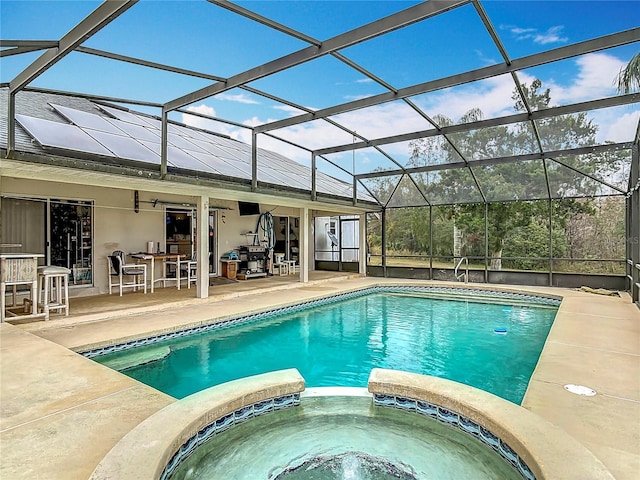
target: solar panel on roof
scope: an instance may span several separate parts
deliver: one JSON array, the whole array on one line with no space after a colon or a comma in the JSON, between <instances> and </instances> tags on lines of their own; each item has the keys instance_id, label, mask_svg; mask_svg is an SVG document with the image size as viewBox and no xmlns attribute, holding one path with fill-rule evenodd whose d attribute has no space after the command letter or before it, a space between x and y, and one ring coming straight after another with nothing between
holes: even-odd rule
<instances>
[{"instance_id":1,"label":"solar panel on roof","mask_svg":"<svg viewBox=\"0 0 640 480\"><path fill-rule=\"evenodd\" d=\"M185 150L195 151L203 153L206 153L206 151L194 143L188 140L180 135L169 133L168 141L175 146Z\"/></svg>"},{"instance_id":2,"label":"solar panel on roof","mask_svg":"<svg viewBox=\"0 0 640 480\"><path fill-rule=\"evenodd\" d=\"M106 132L114 134L123 135L124 133L114 125L108 122L105 118L98 115L85 112L56 104L50 103L50 106L69 121L77 126Z\"/></svg>"},{"instance_id":3,"label":"solar panel on roof","mask_svg":"<svg viewBox=\"0 0 640 480\"><path fill-rule=\"evenodd\" d=\"M157 166L160 162L160 131L149 125L154 124L159 126L160 122L106 106L99 106L106 112L119 118L113 119L55 104L51 105L67 119L78 125L69 125L17 115L18 121L35 139L45 147L78 151L151 163ZM251 146L238 141L198 131L191 131L185 127L169 124L168 166L250 180L252 172L251 159ZM309 189L311 182L310 168L277 153L259 148L257 152L258 158L258 181L301 189ZM318 172L317 185L318 192L350 197L352 188L351 184L338 181L334 178ZM192 136L185 136L188 131Z\"/></svg>"},{"instance_id":4,"label":"solar panel on roof","mask_svg":"<svg viewBox=\"0 0 640 480\"><path fill-rule=\"evenodd\" d=\"M176 167L190 170L217 173L217 171L206 164L200 161L194 156L193 156L179 148L169 145L167 151L168 161L170 160L171 164Z\"/></svg>"},{"instance_id":5,"label":"solar panel on roof","mask_svg":"<svg viewBox=\"0 0 640 480\"><path fill-rule=\"evenodd\" d=\"M145 140L152 142L159 143L162 141L158 131L153 129L150 127L143 126L115 119L105 119L110 123L117 127L122 131L134 139Z\"/></svg>"},{"instance_id":6,"label":"solar panel on roof","mask_svg":"<svg viewBox=\"0 0 640 480\"><path fill-rule=\"evenodd\" d=\"M216 137L215 140L216 143L223 147L232 149L237 150L241 150L243 145L246 145L237 141L229 139L222 137ZM247 147L249 147L248 144Z\"/></svg>"},{"instance_id":7,"label":"solar panel on roof","mask_svg":"<svg viewBox=\"0 0 640 480\"><path fill-rule=\"evenodd\" d=\"M218 146L218 150L221 152L220 156L226 160L227 160L244 164L249 165L251 164L251 155L244 155L240 152L236 150L230 149L222 146Z\"/></svg>"},{"instance_id":8,"label":"solar panel on roof","mask_svg":"<svg viewBox=\"0 0 640 480\"><path fill-rule=\"evenodd\" d=\"M230 155L226 149L222 149L217 145L213 143L200 140L193 138L188 141L198 146L202 150L208 153L221 157L228 157ZM233 157L233 161L237 161L237 157Z\"/></svg>"},{"instance_id":9,"label":"solar panel on roof","mask_svg":"<svg viewBox=\"0 0 640 480\"><path fill-rule=\"evenodd\" d=\"M151 150L137 141L127 136L115 135L109 133L97 131L89 131L88 133L103 145L114 153L119 158L148 162L156 164L160 164L160 157Z\"/></svg>"},{"instance_id":10,"label":"solar panel on roof","mask_svg":"<svg viewBox=\"0 0 640 480\"><path fill-rule=\"evenodd\" d=\"M247 180L251 179L251 175L248 175L243 171L237 168L233 165L214 155L206 153L191 152L190 154L215 170L220 174L225 176L239 178Z\"/></svg>"},{"instance_id":11,"label":"solar panel on roof","mask_svg":"<svg viewBox=\"0 0 640 480\"><path fill-rule=\"evenodd\" d=\"M191 138L195 137L196 139L201 137L193 130L191 128L180 125L169 123L170 128L170 132L178 135Z\"/></svg>"},{"instance_id":12,"label":"solar panel on roof","mask_svg":"<svg viewBox=\"0 0 640 480\"><path fill-rule=\"evenodd\" d=\"M279 172L263 167L262 168L259 164L258 169L258 179L259 181L271 183L279 185L288 186L292 186L292 182L291 179Z\"/></svg>"},{"instance_id":13,"label":"solar panel on roof","mask_svg":"<svg viewBox=\"0 0 640 480\"><path fill-rule=\"evenodd\" d=\"M104 105L97 105L100 109L120 120L123 121L143 126L153 126L152 123L143 118L143 117L130 112L111 107Z\"/></svg>"},{"instance_id":14,"label":"solar panel on roof","mask_svg":"<svg viewBox=\"0 0 640 480\"><path fill-rule=\"evenodd\" d=\"M216 136L195 129L188 129L189 133L188 137L202 141L207 141L209 142L216 138Z\"/></svg>"},{"instance_id":15,"label":"solar panel on roof","mask_svg":"<svg viewBox=\"0 0 640 480\"><path fill-rule=\"evenodd\" d=\"M36 118L24 115L17 114L16 119L23 128L44 148L53 148L76 151L113 157L113 153L108 150L94 139L77 126L60 123Z\"/></svg>"}]
</instances>

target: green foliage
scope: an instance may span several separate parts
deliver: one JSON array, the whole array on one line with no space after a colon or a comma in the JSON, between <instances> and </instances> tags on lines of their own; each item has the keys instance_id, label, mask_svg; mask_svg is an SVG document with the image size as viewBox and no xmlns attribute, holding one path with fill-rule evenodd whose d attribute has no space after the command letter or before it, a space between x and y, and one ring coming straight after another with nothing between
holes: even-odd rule
<instances>
[{"instance_id":1,"label":"green foliage","mask_svg":"<svg viewBox=\"0 0 640 480\"><path fill-rule=\"evenodd\" d=\"M387 209L387 246L390 251L412 252L437 256L453 256L454 230L462 230L464 237L462 255L483 257L487 248L494 268L501 268L500 256L548 257L548 218L552 215L554 256L571 253L576 241L568 240L566 232L574 218L589 219L596 213L594 197L602 194L604 186L594 178L611 178L619 175L628 159L628 153L612 151L525 161L473 163L478 160L515 156L539 151L541 146L546 150L559 150L595 144L597 129L584 112L536 120L536 126L542 145L538 144L530 123L483 128L463 133L419 139L410 143L410 166L418 166L462 163L459 151L468 162L466 166L411 174L415 184L407 177L376 178L375 194L386 202L393 192L390 206L418 205L423 201L415 186L420 190L429 203L440 206L433 208L433 252L429 252L429 223L428 208ZM521 85L528 105L531 110L545 109L551 105L551 94L538 79L528 85ZM456 121L439 114L433 118L440 126L444 126L481 120L484 114L478 109L472 109ZM526 111L525 102L515 90L513 95L515 111ZM509 261L510 267L527 269L536 267L533 263ZM487 237L485 231L485 204L487 204ZM549 192L554 200L549 212Z\"/></svg>"},{"instance_id":2,"label":"green foliage","mask_svg":"<svg viewBox=\"0 0 640 480\"><path fill-rule=\"evenodd\" d=\"M617 86L619 93L628 94L634 91L640 90L640 52L634 56L624 68L622 68L617 77Z\"/></svg>"}]
</instances>

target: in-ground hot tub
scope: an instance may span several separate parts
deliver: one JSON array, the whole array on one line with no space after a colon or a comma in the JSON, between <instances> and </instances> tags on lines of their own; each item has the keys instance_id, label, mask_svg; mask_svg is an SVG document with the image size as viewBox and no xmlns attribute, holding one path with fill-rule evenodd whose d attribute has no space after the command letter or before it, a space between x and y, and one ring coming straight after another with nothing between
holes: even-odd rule
<instances>
[{"instance_id":1,"label":"in-ground hot tub","mask_svg":"<svg viewBox=\"0 0 640 480\"><path fill-rule=\"evenodd\" d=\"M91 479L112 479L189 478L261 478L279 480L298 480L323 477L304 477L314 468L328 479L339 478L393 478L526 478L562 480L571 478L614 479L604 466L586 449L566 433L527 410L486 392L448 380L404 372L376 369L371 372L368 385L371 398L357 398L351 407L339 401L306 398L303 379L294 368L237 380L205 390L174 403L145 420L118 443L93 472ZM255 467L249 460L252 455L263 462L261 471L250 470ZM274 442L272 451L260 457L265 442ZM465 455L472 458L464 466L454 465ZM358 427L362 420L367 424L366 434Z\"/></svg>"}]
</instances>

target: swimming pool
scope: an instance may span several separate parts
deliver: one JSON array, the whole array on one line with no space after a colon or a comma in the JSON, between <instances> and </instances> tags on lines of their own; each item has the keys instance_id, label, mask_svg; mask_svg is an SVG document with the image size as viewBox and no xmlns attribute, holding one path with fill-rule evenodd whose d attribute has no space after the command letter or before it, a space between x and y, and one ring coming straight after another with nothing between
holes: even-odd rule
<instances>
[{"instance_id":1,"label":"swimming pool","mask_svg":"<svg viewBox=\"0 0 640 480\"><path fill-rule=\"evenodd\" d=\"M98 361L119 368L126 374L177 398L181 398L205 388L232 380L270 371L292 368L298 369L310 387L339 385L365 387L371 368L379 367L437 376L483 389L515 403L520 404L559 305L557 300L518 294L494 294L489 304L486 291L421 287L385 287L366 290L283 309L277 312L234 319L200 328L201 333L180 332L139 342L147 345L130 348L137 342L88 353ZM506 334L496 334L496 329L506 329ZM446 294L454 299L438 298Z\"/></svg>"}]
</instances>

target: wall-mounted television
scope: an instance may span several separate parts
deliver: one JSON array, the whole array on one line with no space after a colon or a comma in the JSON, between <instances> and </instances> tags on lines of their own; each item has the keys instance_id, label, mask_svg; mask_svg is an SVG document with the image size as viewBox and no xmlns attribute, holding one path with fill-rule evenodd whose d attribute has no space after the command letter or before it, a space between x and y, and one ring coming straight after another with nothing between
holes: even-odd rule
<instances>
[{"instance_id":1,"label":"wall-mounted television","mask_svg":"<svg viewBox=\"0 0 640 480\"><path fill-rule=\"evenodd\" d=\"M259 215L260 213L260 205L257 203L247 202L243 202L239 201L238 204L239 214L240 216Z\"/></svg>"}]
</instances>

